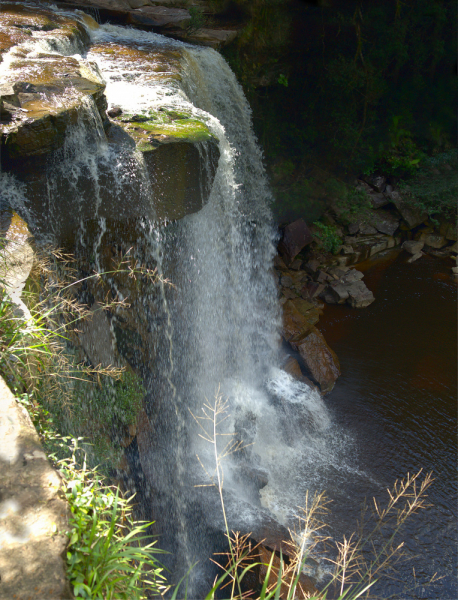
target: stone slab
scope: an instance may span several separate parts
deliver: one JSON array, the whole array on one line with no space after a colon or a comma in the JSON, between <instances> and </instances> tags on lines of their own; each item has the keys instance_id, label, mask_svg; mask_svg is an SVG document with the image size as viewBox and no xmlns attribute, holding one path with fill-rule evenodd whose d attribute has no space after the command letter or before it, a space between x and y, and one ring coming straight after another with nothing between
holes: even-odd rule
<instances>
[{"instance_id":1,"label":"stone slab","mask_svg":"<svg viewBox=\"0 0 458 600\"><path fill-rule=\"evenodd\" d=\"M0 376L0 596L0 600L47 600L70 599L72 595L66 576L64 557L68 540L65 534L68 524L68 507L66 501L60 497L61 481L60 476L47 460L35 429L26 410L18 404L4 381Z\"/></svg>"}]
</instances>

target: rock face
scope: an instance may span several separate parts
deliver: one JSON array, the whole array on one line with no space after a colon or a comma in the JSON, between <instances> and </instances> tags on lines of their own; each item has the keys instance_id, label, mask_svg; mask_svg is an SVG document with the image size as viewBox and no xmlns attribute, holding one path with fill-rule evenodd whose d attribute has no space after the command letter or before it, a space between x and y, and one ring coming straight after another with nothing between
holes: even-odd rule
<instances>
[{"instance_id":1,"label":"rock face","mask_svg":"<svg viewBox=\"0 0 458 600\"><path fill-rule=\"evenodd\" d=\"M321 391L325 393L331 391L337 378L340 374L340 366L337 357L327 344L323 336L310 321L300 312L295 304L294 300L288 300L283 307L283 337L300 355L312 378L320 385Z\"/></svg>"},{"instance_id":2,"label":"rock face","mask_svg":"<svg viewBox=\"0 0 458 600\"><path fill-rule=\"evenodd\" d=\"M304 247L312 242L313 237L308 227L303 219L300 219L292 223L291 223L284 228L282 240L279 245L279 249L285 261L292 262L297 255Z\"/></svg>"},{"instance_id":3,"label":"rock face","mask_svg":"<svg viewBox=\"0 0 458 600\"><path fill-rule=\"evenodd\" d=\"M0 16L0 28L9 35L2 38L3 48L14 60L9 61L1 88L1 167L27 186L28 210L34 221L34 234L48 235L51 215L54 241L60 245L72 245L81 222L89 232L95 227L93 220L102 218L129 239L136 239L136 224L139 219L147 218L152 221L171 221L200 210L208 199L219 158L218 141L211 135L206 124L192 115L156 107L147 114L126 115L118 108L108 117L104 83L95 62L80 61L75 57L36 51L25 31L34 31L33 45L37 39L66 46L86 51L90 40L80 19L85 21L90 18L61 16L50 11L17 5L5 5ZM78 207L75 211L74 184L64 171L52 174L54 197L60 199L59 210L49 214L49 165L55 168L73 151L67 139L78 140L78 136L69 137L68 132L89 125L97 132L92 143L98 145L108 142L110 148L117 148L118 155L111 160L130 161L133 170L141 170L132 152L136 149L142 152L148 176L150 193L146 194L145 178L140 172L133 175L130 181L114 183L113 166L101 155L99 160L96 147L92 151L91 166L78 165L79 189ZM143 48L140 44L123 45L107 42L90 47L91 55L99 57L106 63L119 57L133 72L140 72L148 81L173 84L181 78L181 50ZM113 189L122 185L127 189L113 194ZM83 156L85 148L78 148L78 156ZM98 27L91 20L90 27Z\"/></svg>"},{"instance_id":4,"label":"rock face","mask_svg":"<svg viewBox=\"0 0 458 600\"><path fill-rule=\"evenodd\" d=\"M305 336L298 340L290 341L292 347L299 352L305 364L314 380L319 383L322 393L328 393L333 389L335 382L340 375L340 365L337 356L327 344L323 336L315 327L311 327L309 331Z\"/></svg>"},{"instance_id":5,"label":"rock face","mask_svg":"<svg viewBox=\"0 0 458 600\"><path fill-rule=\"evenodd\" d=\"M31 31L35 32L34 41L38 38L45 42L53 39L54 43L71 44L83 51L87 48L88 37L85 29L78 20L53 14L43 10L26 7L6 5L0 17L0 28L13 32L24 30L30 32L26 37L10 34L3 46L4 52L9 51L11 57L8 70L4 72L0 91L2 100L1 144L2 148L2 162L45 154L56 148L62 146L68 126L75 123L78 113L87 97L92 98L102 119L106 120L106 101L103 93L105 87L95 68L87 68L71 57L42 52L38 56L26 42L30 41Z\"/></svg>"},{"instance_id":6,"label":"rock face","mask_svg":"<svg viewBox=\"0 0 458 600\"><path fill-rule=\"evenodd\" d=\"M64 556L68 539L62 532L66 530L68 519L68 505L60 498L61 478L46 458L33 425L26 411L18 405L2 378L0 378L0 435L2 442L0 453L0 595L1 600L21 599L42 600L70 599L72 595L65 574Z\"/></svg>"}]
</instances>

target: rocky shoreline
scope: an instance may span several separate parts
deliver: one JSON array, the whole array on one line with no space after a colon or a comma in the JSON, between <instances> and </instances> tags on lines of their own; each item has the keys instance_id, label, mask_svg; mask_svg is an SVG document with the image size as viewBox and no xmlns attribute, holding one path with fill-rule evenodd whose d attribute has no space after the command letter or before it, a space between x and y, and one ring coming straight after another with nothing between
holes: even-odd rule
<instances>
[{"instance_id":1,"label":"rocky shoreline","mask_svg":"<svg viewBox=\"0 0 458 600\"><path fill-rule=\"evenodd\" d=\"M298 378L308 376L319 387L322 393L330 393L340 373L339 360L316 326L325 304L346 304L353 308L361 309L370 305L376 298L363 282L364 274L354 266L390 249L398 248L410 254L409 263L418 260L425 254L441 257L449 257L454 264L451 271L458 279L458 246L456 225L443 217L432 218L414 207L405 192L390 183L386 176L378 175L355 181L355 189L366 194L372 207L351 221L343 211L337 198L331 202L322 219L324 223L338 233L343 242L333 253L324 251L318 228L314 225L309 227L303 219L299 219L283 227L274 266L283 313L282 337L287 347L295 353L299 353L301 364L291 356L286 361L284 369Z\"/></svg>"}]
</instances>

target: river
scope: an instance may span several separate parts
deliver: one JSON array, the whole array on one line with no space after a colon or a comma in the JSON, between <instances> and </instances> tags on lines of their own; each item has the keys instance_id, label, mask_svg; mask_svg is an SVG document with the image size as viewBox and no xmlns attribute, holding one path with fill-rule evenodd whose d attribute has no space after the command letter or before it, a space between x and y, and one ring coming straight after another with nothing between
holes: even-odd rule
<instances>
[{"instance_id":1,"label":"river","mask_svg":"<svg viewBox=\"0 0 458 600\"><path fill-rule=\"evenodd\" d=\"M456 286L451 275L451 261L425 256L418 261L408 265L406 253L394 252L363 267L366 285L375 293L376 301L365 310L353 310L343 306L327 306L318 326L341 361L342 374L326 402L334 420L353 440L353 471L337 478L335 488L328 491L334 500L330 524L333 536L350 533L355 529L363 499L374 497L383 504L387 499L386 488L391 487L395 480L423 469L424 473L433 472L434 481L427 496L431 507L412 517L402 537L409 561L392 574L396 579L377 583L373 590L384 598L422 598L446 600L458 597L456 574L457 444L457 333ZM435 572L442 579L426 587L425 585ZM418 587L409 591L414 582L413 567Z\"/></svg>"}]
</instances>

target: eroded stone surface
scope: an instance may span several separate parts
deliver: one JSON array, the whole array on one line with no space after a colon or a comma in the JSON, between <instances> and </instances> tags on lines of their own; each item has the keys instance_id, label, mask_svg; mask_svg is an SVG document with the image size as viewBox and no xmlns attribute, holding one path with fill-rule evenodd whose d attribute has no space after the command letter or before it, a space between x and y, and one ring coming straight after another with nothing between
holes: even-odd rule
<instances>
[{"instance_id":1,"label":"eroded stone surface","mask_svg":"<svg viewBox=\"0 0 458 600\"><path fill-rule=\"evenodd\" d=\"M72 598L65 573L64 555L68 538L62 533L67 529L68 513L67 503L60 496L61 480L56 470L51 467L44 453L33 425L25 409L19 406L2 378L0 376L0 438L2 442L0 449L0 600L22 599L33 600Z\"/></svg>"},{"instance_id":2,"label":"eroded stone surface","mask_svg":"<svg viewBox=\"0 0 458 600\"><path fill-rule=\"evenodd\" d=\"M2 39L3 60L9 64L2 74L0 127L3 163L32 156L43 155L63 145L67 128L76 122L87 97L92 98L102 119L106 120L106 102L104 94L105 86L98 74L96 69L83 65L72 57L38 51L38 40L49 40L53 48L60 44L82 52L87 46L89 39L84 26L77 20L35 7L26 7L19 5L4 5L0 14L0 35Z\"/></svg>"}]
</instances>

